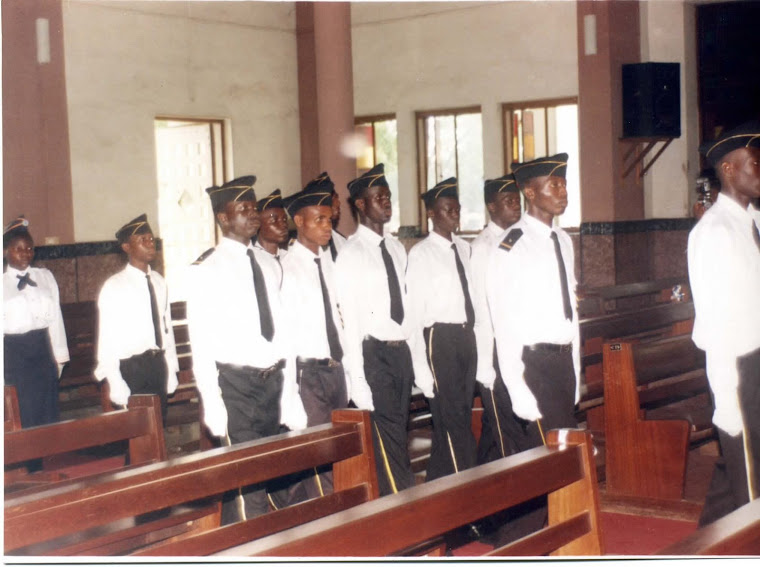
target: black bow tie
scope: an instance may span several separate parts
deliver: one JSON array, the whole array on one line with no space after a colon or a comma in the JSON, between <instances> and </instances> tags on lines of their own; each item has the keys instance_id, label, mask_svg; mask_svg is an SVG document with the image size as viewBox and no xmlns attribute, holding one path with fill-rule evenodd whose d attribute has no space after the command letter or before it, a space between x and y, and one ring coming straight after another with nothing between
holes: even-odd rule
<instances>
[{"instance_id":1,"label":"black bow tie","mask_svg":"<svg viewBox=\"0 0 760 567\"><path fill-rule=\"evenodd\" d=\"M37 283L33 281L28 273L24 275L17 275L17 278L19 281L17 285L18 290L22 290L28 285L33 287L37 287Z\"/></svg>"}]
</instances>

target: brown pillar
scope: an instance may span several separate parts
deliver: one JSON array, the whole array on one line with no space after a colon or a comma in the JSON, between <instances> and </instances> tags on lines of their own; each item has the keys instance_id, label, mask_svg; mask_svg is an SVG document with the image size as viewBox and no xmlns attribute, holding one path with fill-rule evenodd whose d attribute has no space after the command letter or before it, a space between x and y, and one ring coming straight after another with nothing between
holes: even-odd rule
<instances>
[{"instance_id":1,"label":"brown pillar","mask_svg":"<svg viewBox=\"0 0 760 567\"><path fill-rule=\"evenodd\" d=\"M640 26L638 1L601 2L584 0L577 3L579 112L581 206L583 222L644 219L643 184L636 179L635 171L623 178L623 153L630 145L620 141L622 134L622 64L640 62ZM586 54L585 16L595 16L595 25L592 30L596 37L596 54Z\"/></svg>"},{"instance_id":2,"label":"brown pillar","mask_svg":"<svg viewBox=\"0 0 760 567\"><path fill-rule=\"evenodd\" d=\"M62 6L60 0L2 0L2 32L3 176L3 191L4 223L18 214L25 214L31 224L30 229L38 245L44 244L46 238L57 238L61 243L74 241L73 210L65 77ZM37 18L48 20L50 62L38 62Z\"/></svg>"},{"instance_id":3,"label":"brown pillar","mask_svg":"<svg viewBox=\"0 0 760 567\"><path fill-rule=\"evenodd\" d=\"M347 183L355 177L356 169L354 158L344 155L341 150L342 142L353 133L354 125L350 2L296 2L296 12L300 126L301 134L301 176L304 184L323 171L327 171L334 182L342 203L342 213L338 230L344 234L352 234L356 227L347 202Z\"/></svg>"}]
</instances>

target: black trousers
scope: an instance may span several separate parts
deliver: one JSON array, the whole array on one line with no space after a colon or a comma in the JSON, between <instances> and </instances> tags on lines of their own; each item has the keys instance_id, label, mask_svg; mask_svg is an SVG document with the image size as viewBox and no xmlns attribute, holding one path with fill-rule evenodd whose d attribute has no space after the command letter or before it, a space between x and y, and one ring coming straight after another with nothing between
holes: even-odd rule
<instances>
[{"instance_id":1,"label":"black trousers","mask_svg":"<svg viewBox=\"0 0 760 567\"><path fill-rule=\"evenodd\" d=\"M496 379L491 391L478 383L478 387L484 410L483 421L483 427L478 447L477 464L482 464L526 450L532 447L531 437L526 433L527 423L513 414L511 398L502 378L494 352L494 366L496 370Z\"/></svg>"},{"instance_id":2,"label":"black trousers","mask_svg":"<svg viewBox=\"0 0 760 567\"><path fill-rule=\"evenodd\" d=\"M369 337L363 341L363 349L365 377L372 392L374 409L372 413L373 429L373 439L379 486L381 496L392 494L413 486L415 482L408 450L408 431L409 406L414 378L410 351L405 341L385 342Z\"/></svg>"},{"instance_id":3,"label":"black trousers","mask_svg":"<svg viewBox=\"0 0 760 567\"><path fill-rule=\"evenodd\" d=\"M120 361L120 371L124 380L128 386L131 394L155 394L159 396L163 423L166 424L167 402L167 383L168 369L163 350L149 350L142 353Z\"/></svg>"},{"instance_id":4,"label":"black trousers","mask_svg":"<svg viewBox=\"0 0 760 567\"><path fill-rule=\"evenodd\" d=\"M327 360L302 359L298 358L296 363L297 379L301 398L307 418L307 428L331 422L332 410L348 408L348 400L343 365L332 360L328 365ZM320 468L310 479L305 481L304 485L308 498L314 498L333 492L333 483L331 467Z\"/></svg>"},{"instance_id":5,"label":"black trousers","mask_svg":"<svg viewBox=\"0 0 760 567\"><path fill-rule=\"evenodd\" d=\"M241 367L217 363L219 385L228 416L228 444L237 444L278 434L280 430L280 402L283 385L283 374L280 368L272 370L249 367ZM270 511L265 485L251 485L225 495L223 503L222 521L224 525L260 515Z\"/></svg>"},{"instance_id":6,"label":"black trousers","mask_svg":"<svg viewBox=\"0 0 760 567\"><path fill-rule=\"evenodd\" d=\"M738 396L744 424L744 433L733 437L724 431L718 428L721 455L716 464L699 523L700 527L709 524L735 510L751 500L750 485L756 498L760 496L760 479L758 478L760 469L760 348L737 359L737 369L739 373Z\"/></svg>"},{"instance_id":7,"label":"black trousers","mask_svg":"<svg viewBox=\"0 0 760 567\"><path fill-rule=\"evenodd\" d=\"M471 468L476 464L476 443L472 431L472 403L474 394L477 357L475 338L472 328L461 324L437 324L424 330L428 360L434 379L434 398L429 400L433 423L433 435L430 459L426 479L431 480Z\"/></svg>"},{"instance_id":8,"label":"black trousers","mask_svg":"<svg viewBox=\"0 0 760 567\"><path fill-rule=\"evenodd\" d=\"M58 367L53 354L48 329L44 328L21 334L4 335L4 376L5 384L16 388L21 422L23 428L47 424L58 421L59 417Z\"/></svg>"},{"instance_id":9,"label":"black trousers","mask_svg":"<svg viewBox=\"0 0 760 567\"><path fill-rule=\"evenodd\" d=\"M513 445L518 452L540 446L544 443L544 436L549 430L557 428L577 428L578 424L574 412L575 374L571 351L553 352L541 350L534 350L524 347L522 359L525 366L524 379L535 397L543 417L539 422L528 422L515 416ZM493 544L497 547L505 545L540 529L545 525L547 518L547 501L545 496L537 498L505 511L489 519L492 526L497 526L492 536Z\"/></svg>"}]
</instances>

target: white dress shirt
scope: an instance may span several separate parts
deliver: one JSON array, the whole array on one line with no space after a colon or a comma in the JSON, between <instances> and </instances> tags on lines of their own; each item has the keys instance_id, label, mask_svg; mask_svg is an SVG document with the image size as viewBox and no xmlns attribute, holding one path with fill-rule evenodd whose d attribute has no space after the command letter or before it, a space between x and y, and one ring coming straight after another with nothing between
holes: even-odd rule
<instances>
[{"instance_id":1,"label":"white dress shirt","mask_svg":"<svg viewBox=\"0 0 760 567\"><path fill-rule=\"evenodd\" d=\"M330 252L320 248L318 256L297 241L290 247L288 255L283 259L284 278L281 291L282 299L290 329L288 340L293 353L296 357L323 359L331 357L327 335L325 313L318 268L315 259L319 258L330 299L333 320L335 324L341 346L345 352L345 340L343 335L342 320L337 304L337 292L334 280L334 265L330 257ZM351 398L350 381L346 372L347 397Z\"/></svg>"},{"instance_id":2,"label":"white dress shirt","mask_svg":"<svg viewBox=\"0 0 760 567\"><path fill-rule=\"evenodd\" d=\"M409 254L406 279L409 311L405 316L410 317L411 333L410 344L415 375L415 383L427 397L433 397L433 377L427 359L423 330L437 323L463 324L467 321L464 295L457 268L452 244L456 245L459 257L464 267L470 295L474 305L472 295L473 285L470 270L470 244L454 234L451 241L431 231L425 239L414 245Z\"/></svg>"},{"instance_id":3,"label":"white dress shirt","mask_svg":"<svg viewBox=\"0 0 760 567\"><path fill-rule=\"evenodd\" d=\"M721 193L714 204L704 215L690 233L688 243L688 264L690 284L695 306L695 320L692 338L697 346L706 351L707 376L715 399L714 424L730 434L735 436L742 431L742 421L737 392L738 380L736 358L760 347L760 254L751 232L753 222L760 226L760 213L752 207L745 209L731 198Z\"/></svg>"},{"instance_id":4,"label":"white dress shirt","mask_svg":"<svg viewBox=\"0 0 760 567\"><path fill-rule=\"evenodd\" d=\"M22 334L35 330L47 328L56 362L61 365L69 360L69 354L65 330L59 300L59 290L53 275L48 269L31 267L21 272L9 266L3 276L4 326L4 334ZM28 285L22 290L18 289L18 276L27 275L36 283L36 287Z\"/></svg>"},{"instance_id":5,"label":"white dress shirt","mask_svg":"<svg viewBox=\"0 0 760 567\"><path fill-rule=\"evenodd\" d=\"M177 388L177 373L179 369L173 332L170 307L165 279L149 267L147 274L128 263L122 270L108 278L101 289L98 299L99 319L98 326L97 364L94 374L98 380L108 379L112 389L121 386L126 386L120 371L120 361L142 353L148 350L163 348L168 370L167 383L167 392L171 393ZM163 347L156 344L150 297L146 276L149 277L155 292Z\"/></svg>"},{"instance_id":6,"label":"white dress shirt","mask_svg":"<svg viewBox=\"0 0 760 567\"><path fill-rule=\"evenodd\" d=\"M261 369L269 368L282 359L286 360L281 406L281 422L294 430L306 427L305 415L295 383L295 366L287 345L289 332L280 300L279 286L271 271L262 268L274 327L274 335L271 343L262 336L256 293L248 250L254 248L224 237L209 256L190 269L191 279L187 304L187 314L195 379L204 403L204 420L214 434L218 436L225 435L227 416L218 383L217 362Z\"/></svg>"},{"instance_id":7,"label":"white dress shirt","mask_svg":"<svg viewBox=\"0 0 760 567\"><path fill-rule=\"evenodd\" d=\"M492 389L496 377L496 373L493 362L494 336L486 295L486 286L485 281L488 262L491 250L497 246L507 233L491 220L486 226L471 243L472 254L470 263L473 283L472 297L476 316L476 336L478 359L476 379L488 389Z\"/></svg>"},{"instance_id":8,"label":"white dress shirt","mask_svg":"<svg viewBox=\"0 0 760 567\"><path fill-rule=\"evenodd\" d=\"M344 365L352 383L354 394L352 398L360 409L373 409L371 395L364 373L363 340L370 336L382 341L409 340L410 329L405 289L405 278L407 255L403 244L389 234L383 237L361 224L355 233L342 249L337 260L335 274L338 302L344 325ZM401 326L391 318L390 309L391 302L387 271L380 246L384 242L393 263L398 279L405 316ZM357 391L369 394L369 399L362 399ZM361 402L366 402L363 408Z\"/></svg>"},{"instance_id":9,"label":"white dress shirt","mask_svg":"<svg viewBox=\"0 0 760 567\"><path fill-rule=\"evenodd\" d=\"M493 327L501 375L512 397L515 412L521 417L531 420L539 418L536 400L524 381L523 347L538 343L571 344L576 381L575 402L579 397L580 373L579 330L575 292L577 284L574 267L574 255L572 241L565 231L557 227L552 230L557 233L566 273L573 315L572 321L565 319L558 265L550 227L528 214L505 231L505 236L519 228L523 233L509 252L499 245L491 250L486 273L486 294Z\"/></svg>"},{"instance_id":10,"label":"white dress shirt","mask_svg":"<svg viewBox=\"0 0 760 567\"><path fill-rule=\"evenodd\" d=\"M253 244L254 253L257 260L261 266L262 270L266 270L270 271L272 276L279 286L281 286L283 277L282 260L287 253L287 249L278 248L277 254L273 255L263 248L259 242L255 241Z\"/></svg>"}]
</instances>

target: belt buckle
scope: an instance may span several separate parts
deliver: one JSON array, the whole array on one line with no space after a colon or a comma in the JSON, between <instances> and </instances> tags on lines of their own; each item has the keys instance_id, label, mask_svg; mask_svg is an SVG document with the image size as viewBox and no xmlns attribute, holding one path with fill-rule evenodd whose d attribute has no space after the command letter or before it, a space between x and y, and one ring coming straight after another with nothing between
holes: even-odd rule
<instances>
[{"instance_id":1,"label":"belt buckle","mask_svg":"<svg viewBox=\"0 0 760 567\"><path fill-rule=\"evenodd\" d=\"M340 362L331 358L328 358L327 361L327 366L331 368L334 368L339 366L340 364Z\"/></svg>"},{"instance_id":2,"label":"belt buckle","mask_svg":"<svg viewBox=\"0 0 760 567\"><path fill-rule=\"evenodd\" d=\"M572 344L563 344L562 346L561 344L560 352L571 352L572 350Z\"/></svg>"}]
</instances>

